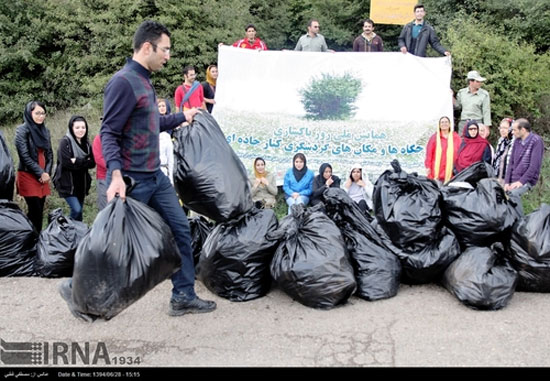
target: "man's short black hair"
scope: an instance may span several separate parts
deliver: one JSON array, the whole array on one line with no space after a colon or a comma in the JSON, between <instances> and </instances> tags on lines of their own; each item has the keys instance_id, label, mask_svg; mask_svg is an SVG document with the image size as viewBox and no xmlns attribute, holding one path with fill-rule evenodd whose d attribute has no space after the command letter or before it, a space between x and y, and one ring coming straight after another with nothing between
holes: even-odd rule
<instances>
[{"instance_id":1,"label":"man's short black hair","mask_svg":"<svg viewBox=\"0 0 550 381\"><path fill-rule=\"evenodd\" d=\"M245 32L248 31L249 28L253 28L256 32L257 30L254 24L250 23L251 24L247 24L245 28Z\"/></svg>"},{"instance_id":2,"label":"man's short black hair","mask_svg":"<svg viewBox=\"0 0 550 381\"><path fill-rule=\"evenodd\" d=\"M374 27L374 25L375 25L373 20L369 18L363 20L361 25L364 26L365 23L369 23L370 24Z\"/></svg>"},{"instance_id":3,"label":"man's short black hair","mask_svg":"<svg viewBox=\"0 0 550 381\"><path fill-rule=\"evenodd\" d=\"M320 22L316 19L311 19L308 23L308 25L306 26L311 27L313 22L315 22L319 23Z\"/></svg>"},{"instance_id":4,"label":"man's short black hair","mask_svg":"<svg viewBox=\"0 0 550 381\"><path fill-rule=\"evenodd\" d=\"M133 44L134 52L139 51L145 42L150 42L153 46L153 51L156 51L156 43L159 41L163 33L170 37L170 33L167 28L163 25L155 21L150 20L146 20L139 26L134 35L133 40Z\"/></svg>"},{"instance_id":5,"label":"man's short black hair","mask_svg":"<svg viewBox=\"0 0 550 381\"><path fill-rule=\"evenodd\" d=\"M196 72L196 70L194 66L190 65L189 65L185 67L184 67L183 71L183 75L187 75L191 70Z\"/></svg>"},{"instance_id":6,"label":"man's short black hair","mask_svg":"<svg viewBox=\"0 0 550 381\"><path fill-rule=\"evenodd\" d=\"M418 4L414 6L414 12L419 8L425 9L424 5L422 4Z\"/></svg>"},{"instance_id":7,"label":"man's short black hair","mask_svg":"<svg viewBox=\"0 0 550 381\"><path fill-rule=\"evenodd\" d=\"M515 121L520 129L521 127L529 132L531 132L531 126L528 120L524 118L520 118L516 120Z\"/></svg>"}]
</instances>

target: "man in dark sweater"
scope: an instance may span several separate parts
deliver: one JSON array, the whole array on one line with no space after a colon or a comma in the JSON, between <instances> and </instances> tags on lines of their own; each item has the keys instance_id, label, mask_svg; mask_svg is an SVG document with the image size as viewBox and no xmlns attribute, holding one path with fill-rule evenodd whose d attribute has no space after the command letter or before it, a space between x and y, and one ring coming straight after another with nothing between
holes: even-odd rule
<instances>
[{"instance_id":1,"label":"man in dark sweater","mask_svg":"<svg viewBox=\"0 0 550 381\"><path fill-rule=\"evenodd\" d=\"M432 48L442 55L449 56L450 52L445 49L440 43L438 38L432 26L424 20L425 14L425 10L423 4L417 4L414 8L415 20L405 25L398 39L398 44L402 53L410 53L417 56L425 57L428 43L432 46Z\"/></svg>"},{"instance_id":2,"label":"man in dark sweater","mask_svg":"<svg viewBox=\"0 0 550 381\"><path fill-rule=\"evenodd\" d=\"M515 121L512 126L512 132L516 138L512 147L512 151L507 168L505 179L505 185L504 189L518 195L523 194L536 185L539 178L544 152L544 144L542 138L531 131L531 126L527 119L521 118Z\"/></svg>"},{"instance_id":3,"label":"man in dark sweater","mask_svg":"<svg viewBox=\"0 0 550 381\"><path fill-rule=\"evenodd\" d=\"M133 36L134 53L125 66L113 76L105 88L104 97L104 111L101 133L103 153L108 169L107 183L111 181L106 194L109 202L117 193L123 200L126 196L126 188L122 175L127 175L136 180L136 185L131 194L132 197L151 206L165 219L172 231L181 255L181 269L172 276L173 287L169 313L174 317L188 313L200 313L213 311L216 307L215 302L202 300L195 295L194 286L195 276L191 245L190 228L185 214L180 206L174 189L169 180L160 169L159 146L159 132L173 128L186 121L191 122L198 109L192 109L179 113L161 116L158 111L156 95L150 79L151 72L160 70L170 57L170 34L166 27L154 21L144 21Z\"/></svg>"}]
</instances>

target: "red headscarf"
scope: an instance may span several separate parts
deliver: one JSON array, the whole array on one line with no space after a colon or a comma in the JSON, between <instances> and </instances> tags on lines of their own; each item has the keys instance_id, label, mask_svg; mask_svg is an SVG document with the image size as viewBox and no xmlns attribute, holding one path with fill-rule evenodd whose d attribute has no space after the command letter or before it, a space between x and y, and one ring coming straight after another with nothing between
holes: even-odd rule
<instances>
[{"instance_id":1,"label":"red headscarf","mask_svg":"<svg viewBox=\"0 0 550 381\"><path fill-rule=\"evenodd\" d=\"M482 160L483 154L486 148L490 143L479 135L479 127L476 121L470 121L464 126L463 133L463 142L459 149L455 165L457 172L459 172L473 164ZM478 130L478 134L473 138L469 135L468 128L471 126L475 126Z\"/></svg>"}]
</instances>

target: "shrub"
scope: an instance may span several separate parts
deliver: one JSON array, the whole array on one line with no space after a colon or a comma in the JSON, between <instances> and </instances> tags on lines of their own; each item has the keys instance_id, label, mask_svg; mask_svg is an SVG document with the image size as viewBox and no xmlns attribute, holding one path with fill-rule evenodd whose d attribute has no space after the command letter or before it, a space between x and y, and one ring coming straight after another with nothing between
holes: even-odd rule
<instances>
[{"instance_id":1,"label":"shrub","mask_svg":"<svg viewBox=\"0 0 550 381\"><path fill-rule=\"evenodd\" d=\"M361 91L361 80L353 78L351 74L347 73L341 76L335 76L323 73L320 79L313 79L305 88L300 91L302 98L302 102L307 113L307 117L313 119L322 119L339 120L348 119L352 117L356 108L353 104Z\"/></svg>"}]
</instances>

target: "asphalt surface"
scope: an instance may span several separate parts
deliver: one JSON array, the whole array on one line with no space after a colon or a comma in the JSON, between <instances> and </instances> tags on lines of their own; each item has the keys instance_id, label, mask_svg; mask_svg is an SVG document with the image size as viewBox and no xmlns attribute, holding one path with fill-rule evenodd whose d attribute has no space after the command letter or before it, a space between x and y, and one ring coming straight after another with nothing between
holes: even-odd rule
<instances>
[{"instance_id":1,"label":"asphalt surface","mask_svg":"<svg viewBox=\"0 0 550 381\"><path fill-rule=\"evenodd\" d=\"M124 365L129 367L234 366L256 367L273 366L337 367L474 366L549 366L548 344L550 340L550 295L516 292L507 307L498 311L477 311L463 305L445 289L435 284L417 286L401 285L397 296L383 301L368 302L353 296L345 305L328 311L309 308L300 304L275 287L267 296L248 302L232 302L214 295L198 282L196 288L201 297L215 300L219 306L214 313L173 317L167 315L171 283L166 280L111 320L86 323L73 317L56 289L61 279L27 278L0 278L0 338L6 342L39 342L48 347L47 365L70 366L73 360L76 366L92 365L96 354L96 366ZM90 345L89 361L71 353L72 342L81 348ZM65 354L69 364L63 364L63 345L69 348Z\"/></svg>"}]
</instances>

